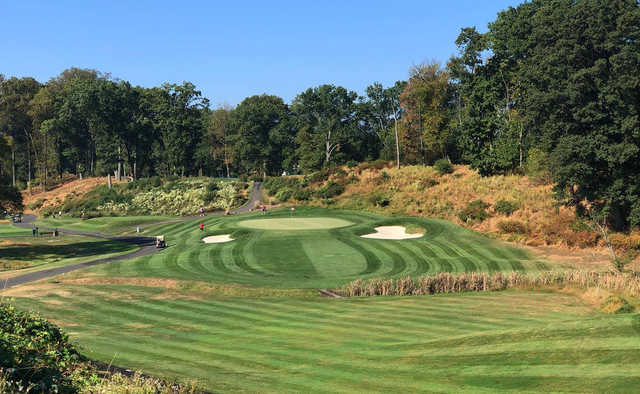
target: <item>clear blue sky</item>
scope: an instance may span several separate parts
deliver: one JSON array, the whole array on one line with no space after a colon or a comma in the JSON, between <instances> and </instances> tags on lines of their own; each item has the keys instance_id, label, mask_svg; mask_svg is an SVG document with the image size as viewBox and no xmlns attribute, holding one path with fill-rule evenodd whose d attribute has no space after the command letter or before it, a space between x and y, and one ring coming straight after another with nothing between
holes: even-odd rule
<instances>
[{"instance_id":1,"label":"clear blue sky","mask_svg":"<svg viewBox=\"0 0 640 394\"><path fill-rule=\"evenodd\" d=\"M97 69L134 84L149 87L168 82L192 81L214 105L225 103L235 105L247 96L264 93L279 95L288 102L298 93L309 87L325 83L340 85L362 94L367 86L376 80L388 85L406 77L410 65L435 59L444 63L456 50L454 41L462 27L475 25L483 32L499 11L522 2L513 0L377 1L326 0L322 1L115 1L35 1L4 1L0 6L2 17L0 25L0 72L8 76L32 76L43 82L72 66Z\"/></svg>"}]
</instances>

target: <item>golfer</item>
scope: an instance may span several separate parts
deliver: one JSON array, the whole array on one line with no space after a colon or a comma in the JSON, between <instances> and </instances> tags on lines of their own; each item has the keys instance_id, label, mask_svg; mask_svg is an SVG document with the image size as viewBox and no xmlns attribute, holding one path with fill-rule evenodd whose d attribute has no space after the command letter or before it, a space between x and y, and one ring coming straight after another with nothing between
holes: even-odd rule
<instances>
[{"instance_id":1,"label":"golfer","mask_svg":"<svg viewBox=\"0 0 640 394\"><path fill-rule=\"evenodd\" d=\"M204 225L201 221L200 226L200 230L203 231L204 231Z\"/></svg>"}]
</instances>

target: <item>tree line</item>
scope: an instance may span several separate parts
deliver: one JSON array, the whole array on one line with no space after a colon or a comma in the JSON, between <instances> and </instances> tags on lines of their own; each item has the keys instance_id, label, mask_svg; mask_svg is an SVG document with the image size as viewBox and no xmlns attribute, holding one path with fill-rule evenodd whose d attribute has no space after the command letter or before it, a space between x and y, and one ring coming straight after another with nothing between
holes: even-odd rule
<instances>
[{"instance_id":1,"label":"tree line","mask_svg":"<svg viewBox=\"0 0 640 394\"><path fill-rule=\"evenodd\" d=\"M97 71L72 68L43 84L31 78L0 78L0 173L10 185L46 184L48 178L70 173L80 176L112 174L139 177L154 175L273 175L310 172L329 166L379 159L393 161L398 165L431 164L439 159L470 165L484 175L524 172L555 182L559 200L607 217L617 227L640 224L640 38L640 6L636 0L533 0L500 12L484 34L473 27L463 28L456 41L459 52L444 65L434 62L412 66L407 79L386 87L377 82L368 86L363 97L343 87L326 84L306 89L288 103L278 96L264 94L248 97L235 107L211 108L210 103L192 83L170 84L145 89Z\"/></svg>"}]
</instances>

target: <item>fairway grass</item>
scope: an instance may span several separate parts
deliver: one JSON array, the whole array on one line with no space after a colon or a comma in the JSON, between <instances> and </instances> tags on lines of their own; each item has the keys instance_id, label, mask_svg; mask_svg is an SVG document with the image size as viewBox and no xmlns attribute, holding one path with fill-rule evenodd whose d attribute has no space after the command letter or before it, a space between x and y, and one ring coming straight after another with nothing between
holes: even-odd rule
<instances>
[{"instance_id":1,"label":"fairway grass","mask_svg":"<svg viewBox=\"0 0 640 394\"><path fill-rule=\"evenodd\" d=\"M448 222L418 218L390 218L359 212L313 208L303 208L235 216L198 218L187 221L148 225L148 234L164 235L169 247L154 254L126 261L118 261L4 291L0 297L8 297L20 308L35 309L62 326L87 357L164 378L199 382L200 387L213 392L452 392L461 393L508 392L627 392L640 385L640 314L606 315L574 294L540 291L514 291L430 296L329 298L319 297L317 289L334 289L355 279L412 277L441 272L543 271L554 267L521 249L485 237ZM425 230L420 238L400 240L361 239L383 225ZM229 235L234 242L205 245L203 237Z\"/></svg>"},{"instance_id":2,"label":"fairway grass","mask_svg":"<svg viewBox=\"0 0 640 394\"><path fill-rule=\"evenodd\" d=\"M23 228L15 226L11 223L5 222L0 222L0 238L10 237L23 236L27 236L31 235L31 229Z\"/></svg>"},{"instance_id":3,"label":"fairway grass","mask_svg":"<svg viewBox=\"0 0 640 394\"><path fill-rule=\"evenodd\" d=\"M508 292L441 296L334 299L285 297L269 298L231 297L174 297L157 287L65 285L47 290L31 289L29 298L16 298L17 306L36 309L65 327L86 356L116 365L139 369L146 373L169 378L197 379L204 388L217 392L483 392L510 391L547 392L627 392L640 384L640 317L636 315L605 315L591 310L575 296L540 292Z\"/></svg>"},{"instance_id":4,"label":"fairway grass","mask_svg":"<svg viewBox=\"0 0 640 394\"><path fill-rule=\"evenodd\" d=\"M287 218L282 218L256 219L239 221L237 225L241 227L265 230L311 230L328 229L344 227L352 225L353 223L343 219L326 217L292 218L294 217Z\"/></svg>"},{"instance_id":5,"label":"fairway grass","mask_svg":"<svg viewBox=\"0 0 640 394\"><path fill-rule=\"evenodd\" d=\"M145 231L146 227L157 223L176 220L176 217L164 216L124 216L122 217L103 217L87 219L65 217L59 218L50 218L38 220L35 224L41 227L56 228L62 228L79 231L94 232L106 234L121 234L134 233L137 226L141 227L141 231Z\"/></svg>"},{"instance_id":6,"label":"fairway grass","mask_svg":"<svg viewBox=\"0 0 640 394\"><path fill-rule=\"evenodd\" d=\"M281 288L335 288L356 279L416 276L440 272L503 271L536 271L548 268L545 262L536 259L526 252L477 234L453 224L436 220L409 218L390 218L348 211L336 211L314 208L299 208L293 213L287 210L269 212L266 217L261 214L204 218L205 232L199 230L200 219L186 222L165 224L152 227L150 233L165 236L169 247L158 253L133 260L117 262L89 269L92 274L106 276L152 277L236 283L245 285ZM421 238L402 240L375 240L360 238L361 235L375 232L374 228L386 225L418 226L426 231ZM297 226L316 226L320 223L346 226L326 229L304 229L286 230L277 228L276 223L293 223ZM203 244L202 238L229 234L233 242L214 244ZM247 223L265 223L266 229L245 227Z\"/></svg>"}]
</instances>

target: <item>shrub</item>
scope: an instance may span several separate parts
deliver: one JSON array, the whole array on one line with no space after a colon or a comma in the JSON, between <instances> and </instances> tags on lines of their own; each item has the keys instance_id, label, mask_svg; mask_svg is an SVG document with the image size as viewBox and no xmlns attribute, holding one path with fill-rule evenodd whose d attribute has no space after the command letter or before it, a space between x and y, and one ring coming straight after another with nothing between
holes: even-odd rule
<instances>
[{"instance_id":1,"label":"shrub","mask_svg":"<svg viewBox=\"0 0 640 394\"><path fill-rule=\"evenodd\" d=\"M355 168L358 164L358 162L354 160L350 160L346 162L346 166L351 169Z\"/></svg>"},{"instance_id":2,"label":"shrub","mask_svg":"<svg viewBox=\"0 0 640 394\"><path fill-rule=\"evenodd\" d=\"M607 313L613 314L634 313L635 309L625 298L618 296L608 296L602 304L601 307Z\"/></svg>"},{"instance_id":3,"label":"shrub","mask_svg":"<svg viewBox=\"0 0 640 394\"><path fill-rule=\"evenodd\" d=\"M40 209L46 200L45 198L40 198L35 201L31 203L26 206L27 208L32 210L36 210Z\"/></svg>"},{"instance_id":4,"label":"shrub","mask_svg":"<svg viewBox=\"0 0 640 394\"><path fill-rule=\"evenodd\" d=\"M441 175L452 173L453 173L453 167L451 163L448 160L444 159L440 159L436 161L434 165L434 169Z\"/></svg>"},{"instance_id":5,"label":"shrub","mask_svg":"<svg viewBox=\"0 0 640 394\"><path fill-rule=\"evenodd\" d=\"M551 172L549 166L549 155L538 148L533 148L528 151L528 155L525 167L525 173L534 184L548 184L552 182Z\"/></svg>"},{"instance_id":6,"label":"shrub","mask_svg":"<svg viewBox=\"0 0 640 394\"><path fill-rule=\"evenodd\" d=\"M213 181L215 182L209 182L211 183L207 184L207 191L212 192L217 192L215 191L219 190L219 186L217 182Z\"/></svg>"},{"instance_id":7,"label":"shrub","mask_svg":"<svg viewBox=\"0 0 640 394\"><path fill-rule=\"evenodd\" d=\"M385 168L389 168L393 165L388 161L384 160L378 160L371 162L367 162L361 163L357 166L357 170L360 172L371 169L378 170L380 170Z\"/></svg>"},{"instance_id":8,"label":"shrub","mask_svg":"<svg viewBox=\"0 0 640 394\"><path fill-rule=\"evenodd\" d=\"M518 205L514 202L503 200L499 200L494 206L494 210L498 213L503 214L507 216L511 215L514 212L518 210Z\"/></svg>"},{"instance_id":9,"label":"shrub","mask_svg":"<svg viewBox=\"0 0 640 394\"><path fill-rule=\"evenodd\" d=\"M371 204L377 207L385 207L389 205L391 201L391 199L382 193L374 193L368 199Z\"/></svg>"},{"instance_id":10,"label":"shrub","mask_svg":"<svg viewBox=\"0 0 640 394\"><path fill-rule=\"evenodd\" d=\"M24 388L18 391L50 392L78 392L78 383L73 378L78 369L82 368L80 356L70 343L67 336L58 327L36 314L32 313L17 311L12 305L0 303L0 370L6 380L5 385Z\"/></svg>"},{"instance_id":11,"label":"shrub","mask_svg":"<svg viewBox=\"0 0 640 394\"><path fill-rule=\"evenodd\" d=\"M312 193L307 189L299 189L294 192L293 197L295 199L299 201L307 201L311 199Z\"/></svg>"},{"instance_id":12,"label":"shrub","mask_svg":"<svg viewBox=\"0 0 640 394\"><path fill-rule=\"evenodd\" d=\"M457 216L461 221L466 222L470 221L470 220L482 222L488 217L487 209L490 205L486 203L481 200L476 200L469 203L463 209L459 211Z\"/></svg>"},{"instance_id":13,"label":"shrub","mask_svg":"<svg viewBox=\"0 0 640 394\"><path fill-rule=\"evenodd\" d=\"M275 198L280 202L287 202L293 195L293 191L290 189L286 188L279 190L277 194L276 192Z\"/></svg>"},{"instance_id":14,"label":"shrub","mask_svg":"<svg viewBox=\"0 0 640 394\"><path fill-rule=\"evenodd\" d=\"M317 197L324 199L329 199L336 196L341 195L344 191L344 186L334 182L330 181L324 186L316 191Z\"/></svg>"},{"instance_id":15,"label":"shrub","mask_svg":"<svg viewBox=\"0 0 640 394\"><path fill-rule=\"evenodd\" d=\"M518 221L514 220L505 220L498 223L498 227L502 232L507 233L512 233L523 234L527 232L526 226L522 223Z\"/></svg>"}]
</instances>

